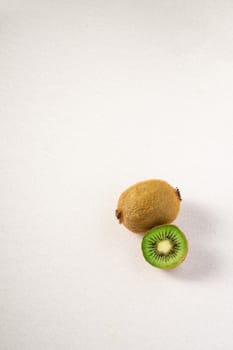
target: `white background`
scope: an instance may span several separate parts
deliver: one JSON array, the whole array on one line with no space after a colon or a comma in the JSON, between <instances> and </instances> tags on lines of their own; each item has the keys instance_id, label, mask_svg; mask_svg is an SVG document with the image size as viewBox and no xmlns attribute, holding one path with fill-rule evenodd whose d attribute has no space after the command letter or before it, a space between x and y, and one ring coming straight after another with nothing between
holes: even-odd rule
<instances>
[{"instance_id":1,"label":"white background","mask_svg":"<svg viewBox=\"0 0 233 350\"><path fill-rule=\"evenodd\" d=\"M228 0L206 1L147 0L139 1L64 1L4 1L0 1L0 349L5 350L122 350L126 349L229 350L233 349L233 249L232 212L233 48L233 2ZM176 270L166 272L152 267L143 260L140 247L142 236L131 233L117 223L114 213L118 197L124 189L136 182L147 178L161 178L180 188L183 199L180 215L175 223L186 233L190 248L187 260Z\"/></svg>"}]
</instances>

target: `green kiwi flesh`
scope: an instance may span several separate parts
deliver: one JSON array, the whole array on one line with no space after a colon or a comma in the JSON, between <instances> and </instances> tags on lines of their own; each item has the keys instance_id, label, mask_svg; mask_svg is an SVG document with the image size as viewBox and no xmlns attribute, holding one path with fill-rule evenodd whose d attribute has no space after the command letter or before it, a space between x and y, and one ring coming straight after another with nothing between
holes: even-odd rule
<instances>
[{"instance_id":1,"label":"green kiwi flesh","mask_svg":"<svg viewBox=\"0 0 233 350\"><path fill-rule=\"evenodd\" d=\"M163 226L158 226L150 230L144 237L142 241L142 250L144 257L148 263L156 267L163 269L171 269L179 265L185 258L187 254L188 250L188 245L187 240L185 236L177 226L173 225L161 225Z\"/></svg>"}]
</instances>

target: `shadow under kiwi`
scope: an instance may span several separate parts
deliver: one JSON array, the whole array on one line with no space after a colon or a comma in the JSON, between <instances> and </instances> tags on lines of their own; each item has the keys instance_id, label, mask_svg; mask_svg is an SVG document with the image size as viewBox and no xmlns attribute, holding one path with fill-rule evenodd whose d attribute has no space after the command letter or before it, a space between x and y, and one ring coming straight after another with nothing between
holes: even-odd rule
<instances>
[{"instance_id":1,"label":"shadow under kiwi","mask_svg":"<svg viewBox=\"0 0 233 350\"><path fill-rule=\"evenodd\" d=\"M211 247L210 240L214 237L214 233L216 229L216 224L215 219L208 210L196 203L185 201L182 204L180 214L178 218L174 224L178 226L187 238L189 247L187 256L184 262L174 269L165 271L165 272L170 274L172 277L190 280L199 280L216 277L220 268L220 264L217 258L210 249Z\"/></svg>"}]
</instances>

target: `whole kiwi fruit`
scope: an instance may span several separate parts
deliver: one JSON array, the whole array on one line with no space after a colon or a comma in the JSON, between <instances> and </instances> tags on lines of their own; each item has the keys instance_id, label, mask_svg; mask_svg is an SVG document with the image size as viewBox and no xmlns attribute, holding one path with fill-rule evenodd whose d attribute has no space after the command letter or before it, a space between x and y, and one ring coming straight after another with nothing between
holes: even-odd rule
<instances>
[{"instance_id":1,"label":"whole kiwi fruit","mask_svg":"<svg viewBox=\"0 0 233 350\"><path fill-rule=\"evenodd\" d=\"M180 207L180 203L181 199L180 192L177 188L174 188L165 181L157 179L152 179L137 183L125 190L119 198L115 214L120 223L123 223L126 228L135 233L144 233L156 226L171 223L177 217Z\"/></svg>"}]
</instances>

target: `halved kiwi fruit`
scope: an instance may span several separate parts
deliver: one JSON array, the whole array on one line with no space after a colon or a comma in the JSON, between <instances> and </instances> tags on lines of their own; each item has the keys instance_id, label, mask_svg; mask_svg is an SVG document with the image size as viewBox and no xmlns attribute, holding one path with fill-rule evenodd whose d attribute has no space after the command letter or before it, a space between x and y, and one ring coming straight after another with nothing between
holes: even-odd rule
<instances>
[{"instance_id":1,"label":"halved kiwi fruit","mask_svg":"<svg viewBox=\"0 0 233 350\"><path fill-rule=\"evenodd\" d=\"M137 183L125 190L121 195L118 201L117 207L115 214L120 223L123 223L126 228L135 233L144 233L156 226L161 225L168 224L175 220L179 211L181 198L179 190L173 187L165 181L157 179L151 179L153 180L148 180Z\"/></svg>"},{"instance_id":2,"label":"halved kiwi fruit","mask_svg":"<svg viewBox=\"0 0 233 350\"><path fill-rule=\"evenodd\" d=\"M163 225L154 228L149 231L144 237L142 241L142 249L144 257L147 262L156 267L163 269L171 269L179 265L185 258L187 254L188 250L188 245L187 240L185 236L177 226L173 225Z\"/></svg>"}]
</instances>

